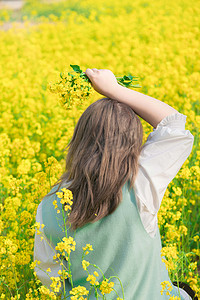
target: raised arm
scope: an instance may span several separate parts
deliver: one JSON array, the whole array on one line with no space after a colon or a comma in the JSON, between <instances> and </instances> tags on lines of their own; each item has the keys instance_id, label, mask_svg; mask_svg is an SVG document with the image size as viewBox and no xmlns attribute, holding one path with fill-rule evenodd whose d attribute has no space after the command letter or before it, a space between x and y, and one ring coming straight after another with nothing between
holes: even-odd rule
<instances>
[{"instance_id":1,"label":"raised arm","mask_svg":"<svg viewBox=\"0 0 200 300\"><path fill-rule=\"evenodd\" d=\"M147 122L155 128L163 118L167 116L178 112L176 110L167 104L160 101L154 98L133 90L124 87L118 84L116 79L114 75L110 70L103 69L97 70L99 69L87 69L85 72L90 79L95 90L101 94L107 97L124 103L130 106L135 112L138 115Z\"/></svg>"}]
</instances>

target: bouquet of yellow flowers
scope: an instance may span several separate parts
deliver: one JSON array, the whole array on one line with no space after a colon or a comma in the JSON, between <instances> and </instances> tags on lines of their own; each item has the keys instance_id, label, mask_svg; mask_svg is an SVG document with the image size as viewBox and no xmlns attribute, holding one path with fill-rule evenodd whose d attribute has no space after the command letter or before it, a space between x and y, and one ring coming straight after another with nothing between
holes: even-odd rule
<instances>
[{"instance_id":1,"label":"bouquet of yellow flowers","mask_svg":"<svg viewBox=\"0 0 200 300\"><path fill-rule=\"evenodd\" d=\"M65 71L60 73L61 80L55 83L49 83L48 87L51 92L59 94L59 101L64 108L69 109L74 105L79 106L83 103L83 100L88 98L92 92L91 87L91 82L87 75L82 71L78 65L70 65L74 72ZM139 80L137 76L133 76L129 74L122 77L116 77L119 84L126 87L130 87L137 88L142 87L138 84L132 83Z\"/></svg>"}]
</instances>

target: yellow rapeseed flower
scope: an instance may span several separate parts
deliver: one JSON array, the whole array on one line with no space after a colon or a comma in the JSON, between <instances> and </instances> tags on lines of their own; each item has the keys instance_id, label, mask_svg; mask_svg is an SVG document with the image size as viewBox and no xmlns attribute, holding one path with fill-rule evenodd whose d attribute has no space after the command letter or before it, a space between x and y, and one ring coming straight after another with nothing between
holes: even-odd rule
<instances>
[{"instance_id":1,"label":"yellow rapeseed flower","mask_svg":"<svg viewBox=\"0 0 200 300\"><path fill-rule=\"evenodd\" d=\"M84 270L87 270L87 268L90 264L88 261L84 260L82 260L82 266Z\"/></svg>"},{"instance_id":2,"label":"yellow rapeseed flower","mask_svg":"<svg viewBox=\"0 0 200 300\"><path fill-rule=\"evenodd\" d=\"M96 281L96 277L93 275L89 274L87 278L86 277L86 281L90 281L90 284L93 285L98 285L99 283L100 282Z\"/></svg>"},{"instance_id":3,"label":"yellow rapeseed flower","mask_svg":"<svg viewBox=\"0 0 200 300\"><path fill-rule=\"evenodd\" d=\"M113 291L114 283L112 282L108 282L108 279L103 280L100 284L100 290L103 295L106 294L108 294Z\"/></svg>"}]
</instances>

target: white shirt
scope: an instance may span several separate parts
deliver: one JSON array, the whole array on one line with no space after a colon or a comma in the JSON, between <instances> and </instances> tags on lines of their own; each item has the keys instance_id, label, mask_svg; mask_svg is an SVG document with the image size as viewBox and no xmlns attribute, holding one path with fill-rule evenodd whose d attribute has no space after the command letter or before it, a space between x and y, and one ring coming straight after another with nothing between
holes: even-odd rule
<instances>
[{"instance_id":1,"label":"white shirt","mask_svg":"<svg viewBox=\"0 0 200 300\"><path fill-rule=\"evenodd\" d=\"M134 190L137 204L142 223L148 234L152 237L155 235L157 228L157 213L160 207L162 199L169 183L174 178L189 155L192 149L194 137L189 131L185 129L186 116L179 113L175 113L164 118L150 134L148 137L146 142L143 146L139 159L139 170L134 185ZM37 275L44 285L49 287L52 282L48 276L42 271L50 267L51 269L51 276L58 276L57 272L61 269L60 265L55 263L53 257L55 254L55 247L53 244L49 245L45 239L41 240L39 235L35 234L34 256L34 260L38 260L42 263L38 266L42 269L35 268ZM36 221L43 225L41 205L39 204L37 212ZM185 300L192 300L184 290L180 289L181 294ZM173 289L178 289L174 285ZM43 229L39 229L43 233Z\"/></svg>"},{"instance_id":2,"label":"white shirt","mask_svg":"<svg viewBox=\"0 0 200 300\"><path fill-rule=\"evenodd\" d=\"M135 181L134 188L137 204L142 222L147 233L152 237L155 235L157 226L157 214L161 204L161 202L168 185L176 175L191 152L194 138L190 131L185 129L186 116L179 113L175 113L164 118L150 134L147 139L147 140L142 149L139 160L139 170Z\"/></svg>"}]
</instances>

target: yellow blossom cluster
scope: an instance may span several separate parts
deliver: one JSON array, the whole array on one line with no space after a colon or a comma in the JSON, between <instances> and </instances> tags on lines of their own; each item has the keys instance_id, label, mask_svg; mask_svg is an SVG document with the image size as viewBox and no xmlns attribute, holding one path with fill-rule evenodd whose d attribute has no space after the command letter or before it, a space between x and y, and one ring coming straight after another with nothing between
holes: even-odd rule
<instances>
[{"instance_id":1,"label":"yellow blossom cluster","mask_svg":"<svg viewBox=\"0 0 200 300\"><path fill-rule=\"evenodd\" d=\"M56 245L55 250L60 251L62 255L66 257L66 259L67 261L69 256L71 252L71 251L75 251L75 247L76 243L72 237L70 235L69 238L65 237L63 238L61 242L57 243L57 247Z\"/></svg>"},{"instance_id":2,"label":"yellow blossom cluster","mask_svg":"<svg viewBox=\"0 0 200 300\"><path fill-rule=\"evenodd\" d=\"M170 291L172 291L173 287L172 289L171 283L167 281L163 281L161 284L162 288L161 293L162 296L165 289L169 290L168 291L168 292L166 292L167 295L171 294L169 292Z\"/></svg>"},{"instance_id":3,"label":"yellow blossom cluster","mask_svg":"<svg viewBox=\"0 0 200 300\"><path fill-rule=\"evenodd\" d=\"M88 298L82 297L88 295L89 291L84 287L79 285L79 286L72 288L72 290L70 292L71 295L74 295L69 298L72 300L83 300Z\"/></svg>"},{"instance_id":4,"label":"yellow blossom cluster","mask_svg":"<svg viewBox=\"0 0 200 300\"><path fill-rule=\"evenodd\" d=\"M56 83L49 83L48 87L51 92L56 93L58 94L59 98L59 100L62 106L67 109L72 107L73 106L80 106L83 102L83 100L87 99L92 92L91 87L84 79L80 77L80 75L75 73L70 75L70 73L66 71L67 72L60 73L61 81L60 81Z\"/></svg>"},{"instance_id":5,"label":"yellow blossom cluster","mask_svg":"<svg viewBox=\"0 0 200 300\"><path fill-rule=\"evenodd\" d=\"M50 291L49 289L44 286L40 286L39 289L40 294L42 295L45 300L45 296L47 298L48 295L52 300L56 300L56 296L54 292ZM55 284L54 282L54 286L52 282L52 284L55 289Z\"/></svg>"},{"instance_id":6,"label":"yellow blossom cluster","mask_svg":"<svg viewBox=\"0 0 200 300\"><path fill-rule=\"evenodd\" d=\"M193 151L166 191L158 216L159 226L162 239L164 260L168 268L171 280L186 281L200 298L199 259L200 255L199 226L200 222L199 205L200 170L199 163L200 155L198 133L200 127L199 106L200 59L199 54L199 25L200 5L191 6L190 2L185 0L172 1L156 0L152 2L141 0L113 0L112 5L107 0L78 0L47 3L42 0L25 0L26 4L21 12L20 22L11 22L11 11L0 11L0 46L1 50L0 69L0 92L1 98L0 121L0 249L0 298L5 299L59 299L44 288L34 275L32 268L36 210L39 203L63 173L65 166L65 149L73 134L74 128L79 118L88 105L102 96L93 91L87 98L81 94L79 81L76 87L75 105L80 99L82 106L74 105L70 111L63 109L59 102L58 95L49 91L48 83L55 82L62 72L72 64L79 64L84 72L86 68L110 69L115 74L133 74L138 76L141 87L138 91L163 101L187 116L186 128L195 136ZM60 252L68 253L75 248L75 240L64 240L58 246ZM144 141L152 129L148 124L142 121L144 129ZM104 294L112 288L106 280L101 290ZM67 195L67 210L72 204L72 195ZM41 225L36 223L37 233L41 235ZM93 250L89 246L83 250L86 254ZM89 264L85 261L82 265L86 271ZM53 279L55 289L59 289L59 284Z\"/></svg>"},{"instance_id":7,"label":"yellow blossom cluster","mask_svg":"<svg viewBox=\"0 0 200 300\"><path fill-rule=\"evenodd\" d=\"M176 264L178 257L178 253L176 245L168 245L167 247L163 247L161 251L161 257L165 257L161 259L163 260L161 261L165 262L167 269L170 271L176 270L177 265Z\"/></svg>"},{"instance_id":8,"label":"yellow blossom cluster","mask_svg":"<svg viewBox=\"0 0 200 300\"><path fill-rule=\"evenodd\" d=\"M82 266L84 270L87 270L87 268L90 264L88 261L84 260L82 260Z\"/></svg>"},{"instance_id":9,"label":"yellow blossom cluster","mask_svg":"<svg viewBox=\"0 0 200 300\"><path fill-rule=\"evenodd\" d=\"M169 296L170 296L169 300L181 300L181 298L177 296L172 295L174 296L172 296L170 292L171 291L173 290L171 283L168 281L163 281L162 283L161 281L161 286L162 288L160 292L162 296L163 294L164 293Z\"/></svg>"},{"instance_id":10,"label":"yellow blossom cluster","mask_svg":"<svg viewBox=\"0 0 200 300\"><path fill-rule=\"evenodd\" d=\"M89 274L86 280L87 281L89 281L91 285L99 285L99 282L97 281L95 276L91 274Z\"/></svg>"},{"instance_id":11,"label":"yellow blossom cluster","mask_svg":"<svg viewBox=\"0 0 200 300\"><path fill-rule=\"evenodd\" d=\"M57 293L58 292L60 291L61 285L61 278L59 277L51 277L49 278L53 281L52 282L50 286L53 291Z\"/></svg>"},{"instance_id":12,"label":"yellow blossom cluster","mask_svg":"<svg viewBox=\"0 0 200 300\"><path fill-rule=\"evenodd\" d=\"M114 283L112 282L108 282L108 279L106 279L102 281L100 286L100 290L103 295L105 294L109 294L112 290L113 292Z\"/></svg>"},{"instance_id":13,"label":"yellow blossom cluster","mask_svg":"<svg viewBox=\"0 0 200 300\"><path fill-rule=\"evenodd\" d=\"M85 255L89 254L89 251L93 251L93 248L91 244L86 244L86 246L81 248L83 249Z\"/></svg>"},{"instance_id":14,"label":"yellow blossom cluster","mask_svg":"<svg viewBox=\"0 0 200 300\"><path fill-rule=\"evenodd\" d=\"M73 196L71 191L65 188L61 189L62 192L57 192L56 194L60 199L60 203L64 205L64 211L67 212L69 210L71 210L71 207L73 203L72 198L73 200ZM56 200L55 201L56 203Z\"/></svg>"}]
</instances>

